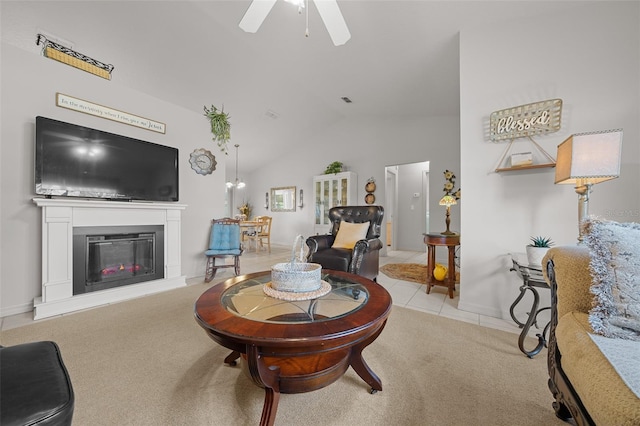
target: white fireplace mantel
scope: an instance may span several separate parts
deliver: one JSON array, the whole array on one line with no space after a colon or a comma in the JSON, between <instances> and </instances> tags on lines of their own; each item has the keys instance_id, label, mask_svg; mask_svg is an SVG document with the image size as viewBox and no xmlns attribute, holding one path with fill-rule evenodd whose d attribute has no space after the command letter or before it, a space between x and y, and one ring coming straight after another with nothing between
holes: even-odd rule
<instances>
[{"instance_id":1,"label":"white fireplace mantel","mask_svg":"<svg viewBox=\"0 0 640 426\"><path fill-rule=\"evenodd\" d=\"M181 211L187 207L183 204L109 201L95 200L33 198L34 203L42 209L42 296L34 299L34 319L39 319L155 293L186 285L185 276L181 275ZM164 278L95 292L73 295L73 228L89 226L127 226L130 225L162 225L164 229Z\"/></svg>"}]
</instances>

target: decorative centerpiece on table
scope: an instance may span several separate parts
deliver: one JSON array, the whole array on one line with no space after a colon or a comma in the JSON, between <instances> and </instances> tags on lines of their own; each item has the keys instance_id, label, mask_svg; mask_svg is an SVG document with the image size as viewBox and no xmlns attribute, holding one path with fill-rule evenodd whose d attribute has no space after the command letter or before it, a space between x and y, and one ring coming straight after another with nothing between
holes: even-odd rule
<instances>
[{"instance_id":1,"label":"decorative centerpiece on table","mask_svg":"<svg viewBox=\"0 0 640 426\"><path fill-rule=\"evenodd\" d=\"M247 219L251 218L252 208L252 207L249 202L243 202L243 204L237 208L241 215L242 215Z\"/></svg>"},{"instance_id":2,"label":"decorative centerpiece on table","mask_svg":"<svg viewBox=\"0 0 640 426\"><path fill-rule=\"evenodd\" d=\"M321 280L321 271L322 267L320 264L304 262L304 240L302 235L298 235L294 242L292 250L291 261L287 263L279 263L272 266L271 271L271 281L267 283L263 286L264 293L271 297L284 300L293 301L300 301L314 299L327 294L331 291L331 286L328 282ZM296 259L296 250L298 242L300 242L300 255Z\"/></svg>"}]
</instances>

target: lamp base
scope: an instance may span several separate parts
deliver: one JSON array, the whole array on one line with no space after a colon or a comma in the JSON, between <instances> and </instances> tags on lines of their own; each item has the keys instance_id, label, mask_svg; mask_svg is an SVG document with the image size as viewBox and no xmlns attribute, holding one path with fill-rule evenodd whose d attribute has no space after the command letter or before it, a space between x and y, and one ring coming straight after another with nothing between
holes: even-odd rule
<instances>
[{"instance_id":1,"label":"lamp base","mask_svg":"<svg viewBox=\"0 0 640 426\"><path fill-rule=\"evenodd\" d=\"M592 184L586 184L584 185L575 187L575 191L578 195L578 243L579 245L583 243L584 237L583 221L589 218L589 198L591 190Z\"/></svg>"},{"instance_id":2,"label":"lamp base","mask_svg":"<svg viewBox=\"0 0 640 426\"><path fill-rule=\"evenodd\" d=\"M443 235L451 236L452 235L456 235L456 233L449 230L450 222L450 207L448 204L446 207L446 221L445 219L446 225L446 230L440 233Z\"/></svg>"}]
</instances>

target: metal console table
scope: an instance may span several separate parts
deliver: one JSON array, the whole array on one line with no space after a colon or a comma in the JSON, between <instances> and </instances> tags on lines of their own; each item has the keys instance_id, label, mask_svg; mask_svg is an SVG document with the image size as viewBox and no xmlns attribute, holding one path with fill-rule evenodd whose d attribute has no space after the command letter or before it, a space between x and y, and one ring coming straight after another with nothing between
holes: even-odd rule
<instances>
[{"instance_id":1,"label":"metal console table","mask_svg":"<svg viewBox=\"0 0 640 426\"><path fill-rule=\"evenodd\" d=\"M519 294L510 307L510 314L513 320L522 330L519 337L518 342L519 349L531 359L541 351L543 347L547 347L547 337L550 324L550 320L545 326L542 333L537 333L538 341L536 347L529 351L525 349L524 342L532 325L539 329L537 318L540 313L545 310L549 310L550 306L538 309L540 297L536 288L550 289L543 276L541 265L526 265L517 261L512 257L513 265L509 271L515 271L523 281ZM534 299L526 322L522 323L514 314L514 309L526 294L527 290L531 291Z\"/></svg>"}]
</instances>

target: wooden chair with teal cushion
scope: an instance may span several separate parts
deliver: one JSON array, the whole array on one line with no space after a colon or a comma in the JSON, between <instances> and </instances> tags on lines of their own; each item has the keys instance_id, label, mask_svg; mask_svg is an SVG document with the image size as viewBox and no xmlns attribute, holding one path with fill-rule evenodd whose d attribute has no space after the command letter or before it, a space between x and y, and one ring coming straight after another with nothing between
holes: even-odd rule
<instances>
[{"instance_id":1,"label":"wooden chair with teal cushion","mask_svg":"<svg viewBox=\"0 0 640 426\"><path fill-rule=\"evenodd\" d=\"M243 254L243 248L241 244L241 233L239 220L228 218L224 218L212 221L208 250L204 251L207 258L205 277L205 282L209 282L214 278L218 268L234 267L235 275L240 275L239 257ZM227 265L225 261L229 257L233 257L233 263ZM222 258L222 264L216 265L216 259Z\"/></svg>"}]
</instances>

